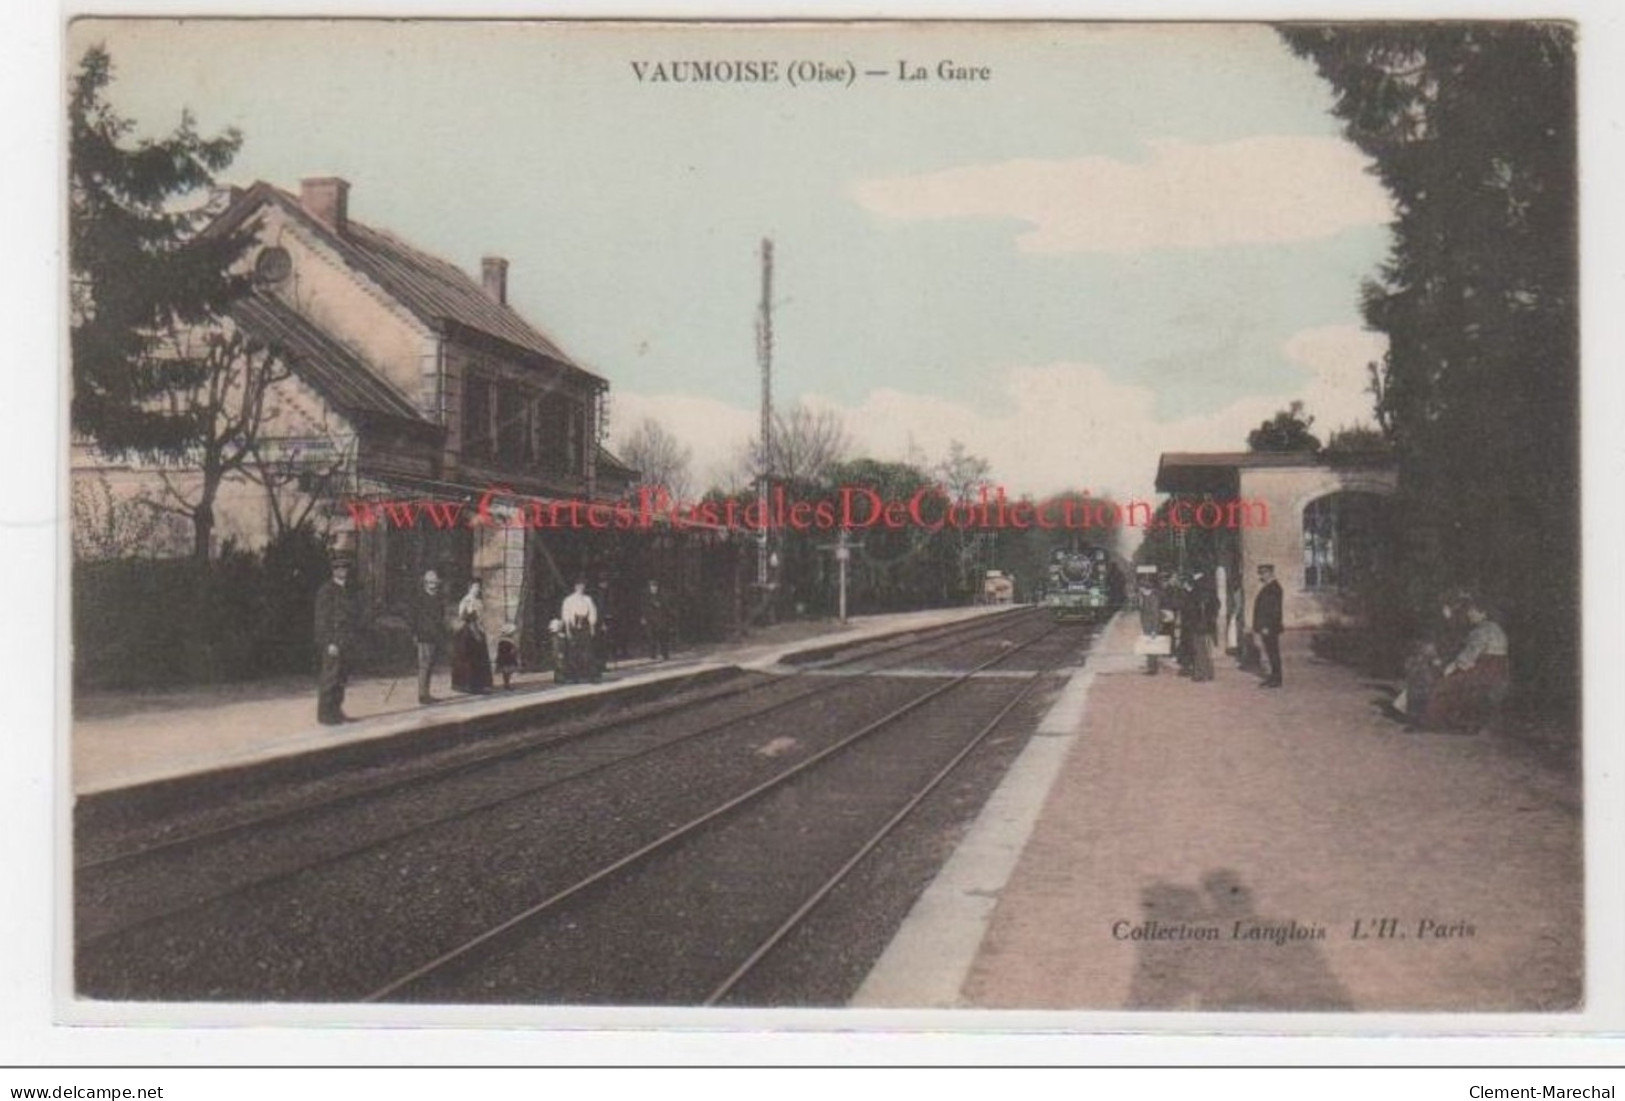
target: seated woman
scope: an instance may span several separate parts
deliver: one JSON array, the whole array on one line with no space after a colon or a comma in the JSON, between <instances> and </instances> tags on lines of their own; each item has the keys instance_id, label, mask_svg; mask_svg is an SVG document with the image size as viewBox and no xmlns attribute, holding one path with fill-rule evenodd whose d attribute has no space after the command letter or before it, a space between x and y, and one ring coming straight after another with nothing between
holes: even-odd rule
<instances>
[{"instance_id":1,"label":"seated woman","mask_svg":"<svg viewBox=\"0 0 1625 1101\"><path fill-rule=\"evenodd\" d=\"M1505 698L1509 682L1508 641L1504 630L1491 619L1480 603L1469 599L1462 606L1469 630L1459 652L1442 668L1420 713L1420 725L1431 730L1476 730L1497 714Z\"/></svg>"},{"instance_id":2,"label":"seated woman","mask_svg":"<svg viewBox=\"0 0 1625 1101\"><path fill-rule=\"evenodd\" d=\"M1392 709L1409 722L1419 722L1426 708L1434 686L1439 678L1442 664L1436 645L1430 641L1424 641L1415 646L1406 661L1404 687L1392 702Z\"/></svg>"}]
</instances>

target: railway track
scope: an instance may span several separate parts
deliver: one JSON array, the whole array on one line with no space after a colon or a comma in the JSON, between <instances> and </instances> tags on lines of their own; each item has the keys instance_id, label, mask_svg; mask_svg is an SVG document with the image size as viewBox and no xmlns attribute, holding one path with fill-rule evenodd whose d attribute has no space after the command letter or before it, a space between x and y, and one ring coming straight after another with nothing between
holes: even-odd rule
<instances>
[{"instance_id":1,"label":"railway track","mask_svg":"<svg viewBox=\"0 0 1625 1101\"><path fill-rule=\"evenodd\" d=\"M784 810L758 807L769 798L808 800L806 792L790 795L818 772L883 732L892 733L924 707L974 680L976 675L1055 635L1055 627L914 697L777 775L674 828L669 833L369 993L364 1000L507 1000L537 994L538 977L552 960L581 958L554 939L567 939L569 930L598 926L594 911L656 912L647 903L671 895L660 882L672 879L670 864L725 866L731 851L719 826L736 816L743 824L729 823L750 844L789 832L769 822ZM549 1000L713 1005L725 1002L793 935L824 900L906 821L1031 693L1048 670L1032 671L987 720L978 719L970 736L940 738L953 750L945 762L930 761L924 779L877 801L891 812L879 817L872 807L856 831L849 824L834 847L826 842L819 848L849 849L832 869L823 869L769 906L699 908L699 913L683 915L685 924L705 927L704 938L687 959L711 964L720 955L727 961L654 989L640 981L636 989L617 991L594 980L588 986L555 988L545 993ZM645 880L635 878L646 863L664 858L669 865ZM570 904L596 888L601 893L570 920ZM822 776L824 800L848 787ZM681 876L683 882L705 881L704 873L693 867ZM554 938L536 926L563 926L567 938ZM713 852L679 852L681 846L706 846ZM502 952L505 940L522 942Z\"/></svg>"},{"instance_id":2,"label":"railway track","mask_svg":"<svg viewBox=\"0 0 1625 1101\"><path fill-rule=\"evenodd\" d=\"M879 705L890 709L877 729L891 725L1055 632L1032 617L1016 615L989 629L961 630L856 652L819 668L819 677L792 677L688 703L687 726L668 709L617 717L612 730L581 731L359 793L331 803L121 856L82 873L77 969L83 993L128 998L408 998L426 979L376 981L391 960L422 958L425 944L445 944L436 956L481 954L478 945L509 938L516 914L552 912L626 868L673 847L674 829L686 837L752 803L839 753L833 746L774 751L763 727L801 732L809 745L856 724ZM980 668L920 692L918 683L883 676L942 649L992 645ZM478 982L463 1001L493 996ZM868 676L827 676L842 664ZM1004 684L1028 694L1037 680Z\"/></svg>"},{"instance_id":3,"label":"railway track","mask_svg":"<svg viewBox=\"0 0 1625 1101\"><path fill-rule=\"evenodd\" d=\"M593 713L571 719L557 728L516 719L508 736L487 734L448 752L433 755L391 775L365 777L338 788L294 798L278 792L274 806L261 808L251 799L248 806L212 820L165 824L161 832L144 837L96 837L94 829L77 831L75 873L99 872L168 851L182 850L277 825L324 809L330 809L505 762L576 739L649 722L705 704L770 691L779 686L777 677L761 677L730 683L719 688L685 691L679 687L672 697L654 704L632 707L609 714ZM980 637L994 637L1003 633L1002 616L990 621L977 619L895 639L853 644L832 657L792 666L794 674L827 672L904 651L906 660L916 660Z\"/></svg>"}]
</instances>

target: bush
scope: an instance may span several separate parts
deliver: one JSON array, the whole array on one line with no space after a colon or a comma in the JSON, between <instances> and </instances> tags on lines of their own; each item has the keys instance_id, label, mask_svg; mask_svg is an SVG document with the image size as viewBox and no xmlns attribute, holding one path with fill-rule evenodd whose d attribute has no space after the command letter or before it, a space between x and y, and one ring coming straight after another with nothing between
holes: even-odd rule
<instances>
[{"instance_id":1,"label":"bush","mask_svg":"<svg viewBox=\"0 0 1625 1101\"><path fill-rule=\"evenodd\" d=\"M280 535L259 555L227 545L218 558L206 564L189 559L116 559L73 563L73 681L76 690L144 688L216 683L311 671L314 593L327 574L327 554L321 539L306 527Z\"/></svg>"},{"instance_id":2,"label":"bush","mask_svg":"<svg viewBox=\"0 0 1625 1101\"><path fill-rule=\"evenodd\" d=\"M259 640L259 659L269 667L288 672L309 670L313 665L314 596L330 573L328 553L324 541L306 525L282 533L267 546L262 557L263 628Z\"/></svg>"},{"instance_id":3,"label":"bush","mask_svg":"<svg viewBox=\"0 0 1625 1101\"><path fill-rule=\"evenodd\" d=\"M190 560L115 559L74 563L73 575L73 671L75 688L157 686L182 683L187 679L186 622L191 613L199 568Z\"/></svg>"}]
</instances>

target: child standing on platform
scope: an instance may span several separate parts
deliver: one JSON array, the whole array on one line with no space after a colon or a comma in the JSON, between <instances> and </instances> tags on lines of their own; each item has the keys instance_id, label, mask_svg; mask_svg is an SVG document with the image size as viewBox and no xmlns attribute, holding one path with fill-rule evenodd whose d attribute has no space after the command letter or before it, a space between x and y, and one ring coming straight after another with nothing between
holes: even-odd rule
<instances>
[{"instance_id":1,"label":"child standing on platform","mask_svg":"<svg viewBox=\"0 0 1625 1101\"><path fill-rule=\"evenodd\" d=\"M512 690L512 676L519 670L519 654L516 640L517 626L511 622L504 625L501 637L497 645L495 667L497 672L501 674L504 690Z\"/></svg>"}]
</instances>

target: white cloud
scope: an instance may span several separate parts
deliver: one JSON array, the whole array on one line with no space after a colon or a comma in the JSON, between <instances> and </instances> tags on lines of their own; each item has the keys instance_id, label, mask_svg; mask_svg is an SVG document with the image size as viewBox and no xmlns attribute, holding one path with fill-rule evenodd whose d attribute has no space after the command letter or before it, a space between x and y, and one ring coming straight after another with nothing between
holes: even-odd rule
<instances>
[{"instance_id":1,"label":"white cloud","mask_svg":"<svg viewBox=\"0 0 1625 1101\"><path fill-rule=\"evenodd\" d=\"M612 390L612 440L617 445L646 417L652 417L692 451L691 471L697 493L723 481L740 449L756 432L760 421L756 412L741 409L718 400L685 395L646 395L620 388Z\"/></svg>"},{"instance_id":2,"label":"white cloud","mask_svg":"<svg viewBox=\"0 0 1625 1101\"><path fill-rule=\"evenodd\" d=\"M1380 363L1387 349L1387 337L1352 325L1341 325L1302 330L1287 341L1282 350L1288 359L1309 369L1313 375L1302 397L1308 411L1316 417L1315 430L1324 442L1335 429L1357 425L1374 426L1373 400L1367 389L1369 382L1366 365L1373 362Z\"/></svg>"},{"instance_id":3,"label":"white cloud","mask_svg":"<svg viewBox=\"0 0 1625 1101\"><path fill-rule=\"evenodd\" d=\"M1306 368L1303 384L1281 392L1240 398L1213 412L1166 421L1156 417L1156 392L1150 387L1116 381L1099 365L1073 363L1004 367L995 373L995 388L1004 401L995 406L885 388L876 389L854 407L809 395L807 403L839 412L859 452L884 460L905 461L913 452L935 462L955 439L991 461L995 479L1012 494L1046 494L1069 488L1152 500L1158 457L1165 451L1244 451L1247 433L1295 400L1303 400L1323 441L1335 428L1372 422L1370 397L1365 392L1365 363L1381 357L1385 339L1352 325L1321 327L1298 332L1282 345L1285 356ZM706 484L709 463L731 458L756 429L756 413L706 399L636 395L617 390L616 417L627 430L646 414L657 418L695 450L697 478Z\"/></svg>"},{"instance_id":4,"label":"white cloud","mask_svg":"<svg viewBox=\"0 0 1625 1101\"><path fill-rule=\"evenodd\" d=\"M995 478L1014 495L1024 492L1044 494L1068 488L1150 499L1158 455L1164 450L1235 449L1248 428L1277 408L1274 399L1249 399L1212 416L1163 423L1155 415L1156 394L1147 387L1116 382L1098 365L1057 363L1041 366L1010 367L999 373L999 385L1008 403L1001 412L890 390L875 391L858 407L844 411L850 431L881 457L903 457L910 441L932 458L942 455L954 438L991 461Z\"/></svg>"},{"instance_id":5,"label":"white cloud","mask_svg":"<svg viewBox=\"0 0 1625 1101\"><path fill-rule=\"evenodd\" d=\"M927 174L862 181L851 189L857 202L875 215L904 220L967 218L1016 219L1033 227L1016 238L1023 252L1086 252L1124 254L1159 248L1202 248L1236 244L1288 242L1326 238L1353 227L1386 224L1393 218L1392 204L1377 181L1365 171L1367 160L1351 144L1332 138L1258 137L1217 144L1196 144L1173 140L1148 142L1149 156L1139 162L1097 157L1057 160L1027 159L954 168Z\"/></svg>"}]
</instances>

